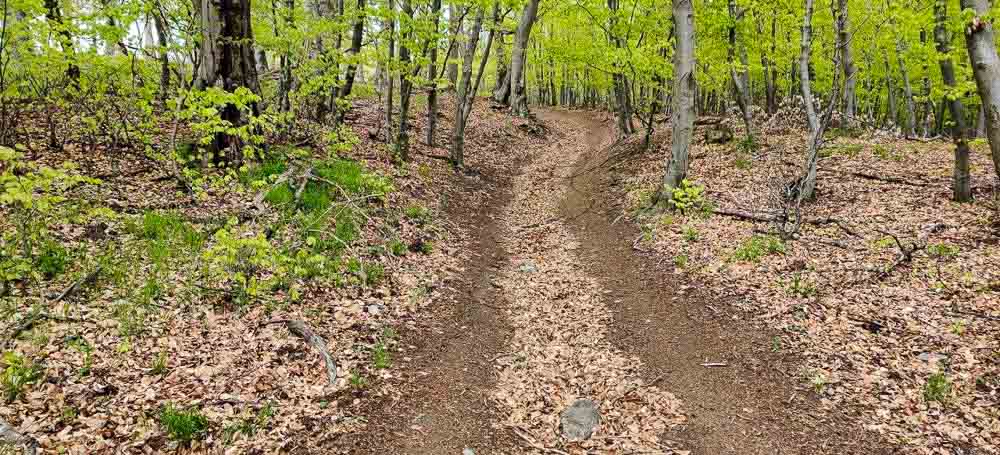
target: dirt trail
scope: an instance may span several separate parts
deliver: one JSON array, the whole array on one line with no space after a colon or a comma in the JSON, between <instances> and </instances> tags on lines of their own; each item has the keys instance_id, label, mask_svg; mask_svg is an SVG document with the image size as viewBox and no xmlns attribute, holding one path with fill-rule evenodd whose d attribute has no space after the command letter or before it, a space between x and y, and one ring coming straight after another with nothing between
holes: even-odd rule
<instances>
[{"instance_id":1,"label":"dirt trail","mask_svg":"<svg viewBox=\"0 0 1000 455\"><path fill-rule=\"evenodd\" d=\"M609 293L603 297L615 314L614 342L623 350L637 354L647 366L646 377L662 377L662 385L682 399L689 422L666 436L696 454L854 454L889 453L873 434L862 431L860 424L838 412L818 412L818 404L804 388L806 380L796 376L795 359L772 351L773 334L742 321L742 315L732 313L708 291L652 257L644 257L632 248L639 231L625 222L614 222L620 213L612 204L618 197L610 184L608 147L612 139L611 127L588 114L551 111L542 115L547 121L576 123L584 127L590 153L577 158L572 186L563 206L563 216L572 221L573 231L583 246L579 250L588 270ZM703 363L726 363L727 367L704 367Z\"/></svg>"},{"instance_id":2,"label":"dirt trail","mask_svg":"<svg viewBox=\"0 0 1000 455\"><path fill-rule=\"evenodd\" d=\"M450 217L470 227L472 255L449 303L437 306L437 329L403 336L416 346L399 401L374 400L366 431L349 442L350 453L458 454L471 447L476 454L573 453L816 454L890 453L854 421L837 412L819 412L789 356L771 352L771 335L740 320L742 316L729 313L726 304L652 258L637 254L631 246L638 233L624 222L614 223L616 194L607 182L606 149L613 138L610 127L587 113L542 110L538 115L553 127L554 141L531 154L534 158L509 181L503 180L490 190L498 193L485 208L463 205L458 198L449 210ZM559 435L559 413L579 398L593 399L601 411L601 425L593 437L583 442L568 442ZM705 362L725 362L726 368L702 367Z\"/></svg>"}]
</instances>

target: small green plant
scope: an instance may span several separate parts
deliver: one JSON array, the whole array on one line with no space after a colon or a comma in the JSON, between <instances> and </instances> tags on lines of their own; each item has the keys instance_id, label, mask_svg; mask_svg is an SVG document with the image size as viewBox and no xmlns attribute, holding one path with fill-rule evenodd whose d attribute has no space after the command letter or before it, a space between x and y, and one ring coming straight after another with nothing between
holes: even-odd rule
<instances>
[{"instance_id":1,"label":"small green plant","mask_svg":"<svg viewBox=\"0 0 1000 455\"><path fill-rule=\"evenodd\" d=\"M430 221L431 216L428 208L418 204L410 204L404 210L404 214L406 218L418 225L423 225Z\"/></svg>"},{"instance_id":2,"label":"small green plant","mask_svg":"<svg viewBox=\"0 0 1000 455\"><path fill-rule=\"evenodd\" d=\"M736 143L736 153L743 155L750 155L758 150L760 145L757 140L756 136L748 135Z\"/></svg>"},{"instance_id":3,"label":"small green plant","mask_svg":"<svg viewBox=\"0 0 1000 455\"><path fill-rule=\"evenodd\" d=\"M249 437L257 433L259 430L267 427L275 412L274 408L270 402L267 402L257 411L251 415L240 418L232 424L226 426L223 430L223 439L226 444L232 443L237 435L243 435Z\"/></svg>"},{"instance_id":4,"label":"small green plant","mask_svg":"<svg viewBox=\"0 0 1000 455\"><path fill-rule=\"evenodd\" d=\"M949 328L950 332L958 336L964 335L966 328L966 322L963 320L957 320L951 324Z\"/></svg>"},{"instance_id":5,"label":"small green plant","mask_svg":"<svg viewBox=\"0 0 1000 455\"><path fill-rule=\"evenodd\" d=\"M734 166L738 169L743 170L748 170L752 168L752 160L745 156L738 156L734 162Z\"/></svg>"},{"instance_id":6,"label":"small green plant","mask_svg":"<svg viewBox=\"0 0 1000 455\"><path fill-rule=\"evenodd\" d=\"M92 357L93 348L91 346L83 337L75 336L68 341L68 346L80 352L83 356L83 361L78 373L81 377L89 375L91 371L93 362Z\"/></svg>"},{"instance_id":7,"label":"small green plant","mask_svg":"<svg viewBox=\"0 0 1000 455\"><path fill-rule=\"evenodd\" d=\"M733 256L738 261L758 263L762 257L773 254L783 254L785 251L784 245L780 238L769 235L754 235L745 241L734 251Z\"/></svg>"},{"instance_id":8,"label":"small green plant","mask_svg":"<svg viewBox=\"0 0 1000 455\"><path fill-rule=\"evenodd\" d=\"M678 187L673 189L672 196L670 202L671 207L682 214L688 214L705 209L704 187L692 183L685 178Z\"/></svg>"},{"instance_id":9,"label":"small green plant","mask_svg":"<svg viewBox=\"0 0 1000 455\"><path fill-rule=\"evenodd\" d=\"M120 337L129 338L138 336L144 333L146 329L146 323L148 316L148 311L142 306L127 300L118 300L113 303L112 310L114 316L117 321L117 326Z\"/></svg>"},{"instance_id":10,"label":"small green plant","mask_svg":"<svg viewBox=\"0 0 1000 455\"><path fill-rule=\"evenodd\" d=\"M771 342L771 351L776 353L780 352L782 345L781 338L778 336L773 336Z\"/></svg>"},{"instance_id":11,"label":"small green plant","mask_svg":"<svg viewBox=\"0 0 1000 455\"><path fill-rule=\"evenodd\" d=\"M379 340L372 349L372 359L374 367L378 369L385 369L390 367L391 363L391 356L387 345L383 340Z\"/></svg>"},{"instance_id":12,"label":"small green plant","mask_svg":"<svg viewBox=\"0 0 1000 455\"><path fill-rule=\"evenodd\" d=\"M955 257L960 253L960 248L956 245L941 242L933 244L927 246L927 253L933 257L942 259Z\"/></svg>"},{"instance_id":13,"label":"small green plant","mask_svg":"<svg viewBox=\"0 0 1000 455\"><path fill-rule=\"evenodd\" d=\"M405 255L407 251L407 247L405 243L398 239L394 239L389 242L389 248L390 253L396 256L401 256Z\"/></svg>"},{"instance_id":14,"label":"small green plant","mask_svg":"<svg viewBox=\"0 0 1000 455\"><path fill-rule=\"evenodd\" d=\"M946 377L944 373L939 372L931 375L927 380L924 390L924 397L927 402L936 402L944 404L950 396L952 388L950 380Z\"/></svg>"},{"instance_id":15,"label":"small green plant","mask_svg":"<svg viewBox=\"0 0 1000 455\"><path fill-rule=\"evenodd\" d=\"M885 236L875 241L873 244L876 249L882 249L891 248L896 245L895 240L889 236Z\"/></svg>"},{"instance_id":16,"label":"small green plant","mask_svg":"<svg viewBox=\"0 0 1000 455\"><path fill-rule=\"evenodd\" d=\"M695 227L691 226L685 226L682 230L682 234L684 239L688 242L694 242L698 241L699 237L699 232Z\"/></svg>"},{"instance_id":17,"label":"small green plant","mask_svg":"<svg viewBox=\"0 0 1000 455\"><path fill-rule=\"evenodd\" d=\"M681 268L686 268L688 264L689 260L688 256L685 254L679 254L674 257L674 263L676 267Z\"/></svg>"},{"instance_id":18,"label":"small green plant","mask_svg":"<svg viewBox=\"0 0 1000 455\"><path fill-rule=\"evenodd\" d=\"M794 273L788 285L788 290L790 294L797 297L806 298L816 295L816 287L811 281L804 277L799 273Z\"/></svg>"},{"instance_id":19,"label":"small green plant","mask_svg":"<svg viewBox=\"0 0 1000 455\"><path fill-rule=\"evenodd\" d=\"M822 394L828 382L828 378L823 372L818 372L811 378L810 382L814 389L817 394Z\"/></svg>"},{"instance_id":20,"label":"small green plant","mask_svg":"<svg viewBox=\"0 0 1000 455\"><path fill-rule=\"evenodd\" d=\"M45 278L50 279L63 273L69 260L69 255L65 248L57 242L50 240L43 242L39 255L36 259L36 267L43 274Z\"/></svg>"},{"instance_id":21,"label":"small green plant","mask_svg":"<svg viewBox=\"0 0 1000 455\"><path fill-rule=\"evenodd\" d=\"M166 351L160 351L157 355L153 362L149 371L151 375L163 375L167 373L168 369L167 359L167 355Z\"/></svg>"},{"instance_id":22,"label":"small green plant","mask_svg":"<svg viewBox=\"0 0 1000 455\"><path fill-rule=\"evenodd\" d=\"M356 390L363 390L367 386L367 382L366 378L356 371L351 373L349 378L349 382L352 388Z\"/></svg>"},{"instance_id":23,"label":"small green plant","mask_svg":"<svg viewBox=\"0 0 1000 455\"><path fill-rule=\"evenodd\" d=\"M42 377L42 367L32 360L15 352L6 352L0 359L0 365L3 369L0 375L0 381L6 402L11 402L16 400L23 395L26 388L30 385L37 383Z\"/></svg>"},{"instance_id":24,"label":"small green plant","mask_svg":"<svg viewBox=\"0 0 1000 455\"><path fill-rule=\"evenodd\" d=\"M176 407L171 403L167 403L159 414L159 421L169 438L180 443L185 444L202 437L207 433L209 425L209 421L198 409L194 408L184 409Z\"/></svg>"}]
</instances>

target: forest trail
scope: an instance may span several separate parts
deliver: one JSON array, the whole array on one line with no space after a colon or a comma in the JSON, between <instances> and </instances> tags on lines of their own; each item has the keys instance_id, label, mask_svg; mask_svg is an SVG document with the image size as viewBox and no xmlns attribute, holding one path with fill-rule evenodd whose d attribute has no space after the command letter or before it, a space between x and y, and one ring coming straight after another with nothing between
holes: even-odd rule
<instances>
[{"instance_id":1,"label":"forest trail","mask_svg":"<svg viewBox=\"0 0 1000 455\"><path fill-rule=\"evenodd\" d=\"M463 207L460 201L448 211L463 222L473 223L473 251L449 305L438 305L443 329L421 336L402 397L374 411L363 443L353 446L353 453L457 454L470 447L476 454L541 453L550 449L594 453L790 454L879 453L879 442L866 440L859 425L842 414L820 413L787 355L771 352L771 335L731 316L724 304L655 260L636 253L631 246L639 231L617 218L607 178L613 163L606 151L614 138L611 127L588 113L551 110L538 113L558 138L536 154L509 182L502 182L487 207ZM568 443L559 435L560 413L578 399L594 399L601 410L601 427L592 438L581 443ZM725 363L726 367L704 367L707 362Z\"/></svg>"}]
</instances>

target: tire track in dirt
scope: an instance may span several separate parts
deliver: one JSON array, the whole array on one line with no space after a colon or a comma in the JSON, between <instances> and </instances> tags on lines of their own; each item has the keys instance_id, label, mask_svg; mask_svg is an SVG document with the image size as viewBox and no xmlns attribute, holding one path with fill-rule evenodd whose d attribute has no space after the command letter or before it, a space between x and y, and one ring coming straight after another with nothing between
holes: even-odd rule
<instances>
[{"instance_id":1,"label":"tire track in dirt","mask_svg":"<svg viewBox=\"0 0 1000 455\"><path fill-rule=\"evenodd\" d=\"M682 399L689 423L666 435L695 454L860 454L893 453L874 434L865 432L859 422L837 411L827 412L819 410L818 402L796 386L804 385L804 379L795 377L795 359L769 351L772 335L741 320L745 316L727 313L725 302L716 302L711 293L652 258L639 255L632 246L640 232L626 222L614 222L618 214L612 202L619 198L607 180L610 165L607 149L613 139L610 127L590 114L548 110L541 116L549 122L576 123L589 132L585 138L591 151L575 158L575 171L561 213L582 245L579 251L587 269L608 292L603 297L615 314L614 342L621 349L639 356L644 361L646 378L662 378L661 385ZM726 362L727 368L709 368L701 365L707 362Z\"/></svg>"},{"instance_id":2,"label":"tire track in dirt","mask_svg":"<svg viewBox=\"0 0 1000 455\"><path fill-rule=\"evenodd\" d=\"M462 196L451 198L446 208L448 219L469 230L469 258L463 261L460 277L428 317L437 324L433 329L401 334L404 340L417 346L404 375L404 394L397 400L374 400L369 411L369 423L363 434L356 435L343 443L352 454L460 454L469 447L478 455L513 452L507 448L514 447L513 436L508 429L493 427L498 418L495 405L488 398L497 381L492 362L510 339L511 330L500 311L504 304L492 283L499 268L507 259L498 242L499 229L497 218L510 199L509 176L490 175L481 180L461 177L465 194L486 189L490 194L484 205Z\"/></svg>"}]
</instances>

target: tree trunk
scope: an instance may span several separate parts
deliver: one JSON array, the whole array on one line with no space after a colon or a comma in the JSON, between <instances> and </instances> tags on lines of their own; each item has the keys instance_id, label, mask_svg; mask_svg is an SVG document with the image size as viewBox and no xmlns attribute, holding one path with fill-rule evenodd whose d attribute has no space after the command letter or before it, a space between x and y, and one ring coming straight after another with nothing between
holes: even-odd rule
<instances>
[{"instance_id":1,"label":"tree trunk","mask_svg":"<svg viewBox=\"0 0 1000 455\"><path fill-rule=\"evenodd\" d=\"M196 88L200 90L220 84L222 89L231 93L242 86L257 94L261 94L257 77L251 23L251 7L250 0L197 0L195 16L201 35L199 44L200 58ZM242 161L242 143L238 137L218 132L212 145L212 152L229 151L229 162L238 166ZM247 125L248 120L237 106L230 104L223 109L220 117L235 126ZM250 112L255 115L259 112L256 103L251 103Z\"/></svg>"},{"instance_id":2,"label":"tree trunk","mask_svg":"<svg viewBox=\"0 0 1000 455\"><path fill-rule=\"evenodd\" d=\"M511 63L511 110L514 115L526 116L529 114L525 86L524 68L526 60L526 50L531 30L536 18L539 4L539 0L528 0L523 12L514 37L514 44Z\"/></svg>"},{"instance_id":3,"label":"tree trunk","mask_svg":"<svg viewBox=\"0 0 1000 455\"><path fill-rule=\"evenodd\" d=\"M994 34L992 22L981 17L990 13L990 2L986 0L961 0L964 9L972 9L976 15L965 29L967 47L983 108L986 133L990 146L995 172L1000 179L1000 60L996 51Z\"/></svg>"},{"instance_id":4,"label":"tree trunk","mask_svg":"<svg viewBox=\"0 0 1000 455\"><path fill-rule=\"evenodd\" d=\"M457 38L462 35L464 14L459 13L461 7L452 3L449 7L449 34L457 43ZM447 56L448 62L446 76L450 84L448 89L454 90L456 86L459 71L458 64L454 59L458 58L459 46L449 46L449 51Z\"/></svg>"},{"instance_id":5,"label":"tree trunk","mask_svg":"<svg viewBox=\"0 0 1000 455\"><path fill-rule=\"evenodd\" d=\"M888 113L887 122L891 127L896 127L897 111L894 82L892 76L892 69L888 54L884 55L884 61L886 73L887 103L887 109Z\"/></svg>"},{"instance_id":6,"label":"tree trunk","mask_svg":"<svg viewBox=\"0 0 1000 455\"><path fill-rule=\"evenodd\" d=\"M468 42L463 58L462 73L459 81L456 104L455 123L452 133L451 148L449 152L449 158L453 166L460 169L464 164L464 134L467 123L486 61L487 62L494 31L491 29L485 53L482 60L480 72L476 79L475 85L470 87L472 80L473 64L484 15L483 9L479 8L473 22L472 28L469 33ZM498 20L499 3L494 4L494 20Z\"/></svg>"},{"instance_id":7,"label":"tree trunk","mask_svg":"<svg viewBox=\"0 0 1000 455\"><path fill-rule=\"evenodd\" d=\"M503 35L500 35L497 43L497 52L496 79L494 87L492 91L494 102L501 102L503 98L500 95L505 86L509 81L508 67L508 62L505 56L505 44L503 40Z\"/></svg>"},{"instance_id":8,"label":"tree trunk","mask_svg":"<svg viewBox=\"0 0 1000 455\"><path fill-rule=\"evenodd\" d=\"M411 6L410 0L402 0L401 9L408 18L408 30L403 34L403 22L400 27L401 35L399 50L400 63L403 69L400 73L400 112L395 147L399 157L404 162L409 160L408 114L412 84L408 69L411 58L410 39L413 35L412 26L414 12Z\"/></svg>"},{"instance_id":9,"label":"tree trunk","mask_svg":"<svg viewBox=\"0 0 1000 455\"><path fill-rule=\"evenodd\" d=\"M777 17L776 15L772 17L771 28L771 36L770 55L766 52L761 52L761 62L763 69L763 73L765 80L765 97L766 111L768 115L773 115L778 110L777 101L777 69L770 57L776 54L776 39ZM763 25L758 21L758 35L763 35Z\"/></svg>"},{"instance_id":10,"label":"tree trunk","mask_svg":"<svg viewBox=\"0 0 1000 455\"><path fill-rule=\"evenodd\" d=\"M956 147L953 180L953 196L956 202L966 202L971 200L971 192L969 160L969 148L967 143L966 116L964 107L958 95L953 93L950 95L946 94L944 102L948 105L953 124L952 133L954 142ZM944 85L948 87L950 91L954 91L957 85L954 67L950 55L950 35L947 29L947 8L944 2L939 1L934 4L935 22L934 36L938 53L938 59Z\"/></svg>"},{"instance_id":11,"label":"tree trunk","mask_svg":"<svg viewBox=\"0 0 1000 455\"><path fill-rule=\"evenodd\" d=\"M904 131L904 135L908 138L916 137L916 105L912 87L907 70L904 57L905 51L905 44L902 39L898 39L896 43L898 65L900 69L903 86L907 112L906 123Z\"/></svg>"},{"instance_id":12,"label":"tree trunk","mask_svg":"<svg viewBox=\"0 0 1000 455\"><path fill-rule=\"evenodd\" d=\"M58 31L57 33L62 52L66 57L68 64L65 74L72 84L77 87L79 86L80 69L76 62L75 48L74 48L72 36L68 28L63 26L61 11L58 0L44 0L44 6L46 10L46 18L49 22L53 23Z\"/></svg>"},{"instance_id":13,"label":"tree trunk","mask_svg":"<svg viewBox=\"0 0 1000 455\"><path fill-rule=\"evenodd\" d=\"M280 56L280 66L281 74L279 82L278 100L279 108L279 112L287 112L291 110L290 99L290 94L293 82L292 77L292 55L290 49ZM294 0L285 0L284 22L289 30L295 30L294 17ZM275 6L275 0L272 0L272 10L277 14ZM276 25L275 30L276 37L278 34L278 28Z\"/></svg>"},{"instance_id":14,"label":"tree trunk","mask_svg":"<svg viewBox=\"0 0 1000 455\"><path fill-rule=\"evenodd\" d=\"M924 137L931 136L933 116L933 102L931 99L931 86L929 78L927 77L928 71L928 66L927 59L923 59L923 72L924 76L922 81L923 87L923 94L924 98L923 109L921 120L922 132ZM927 35L926 30L921 29L920 34L921 45L926 45L927 39Z\"/></svg>"},{"instance_id":15,"label":"tree trunk","mask_svg":"<svg viewBox=\"0 0 1000 455\"><path fill-rule=\"evenodd\" d=\"M160 86L159 91L161 101L166 101L170 92L170 70L168 54L169 40L168 42L169 32L167 29L165 17L163 15L162 7L158 2L154 5L154 9L151 13L157 37L158 51L158 59L160 63Z\"/></svg>"},{"instance_id":16,"label":"tree trunk","mask_svg":"<svg viewBox=\"0 0 1000 455\"><path fill-rule=\"evenodd\" d=\"M428 65L428 77L430 84L427 101L428 105L427 116L427 123L425 144L432 147L436 144L434 138L436 128L438 107L437 104L437 77L438 43L436 37L430 48L430 61ZM442 0L432 0L433 27L434 33L437 33L439 26L439 18Z\"/></svg>"},{"instance_id":17,"label":"tree trunk","mask_svg":"<svg viewBox=\"0 0 1000 455\"><path fill-rule=\"evenodd\" d=\"M390 64L386 66L385 71L386 90L385 91L386 96L385 105L385 118L387 130L386 139L387 137L387 143L392 136L393 114L393 107L394 75L391 67L391 63L395 57L395 23L394 19L395 13L395 7L394 0L388 0L389 17L386 22L385 29L389 34L387 46L388 60Z\"/></svg>"},{"instance_id":18,"label":"tree trunk","mask_svg":"<svg viewBox=\"0 0 1000 455\"><path fill-rule=\"evenodd\" d=\"M351 95L356 77L358 65L356 59L361 49L363 40L364 28L364 18L365 0L357 0L356 9L357 16L354 21L352 28L352 33L351 46L348 52L348 64L343 85L339 88L338 100L345 100ZM340 106L335 105L336 113L335 119L338 123L342 122L346 109Z\"/></svg>"},{"instance_id":19,"label":"tree trunk","mask_svg":"<svg viewBox=\"0 0 1000 455\"><path fill-rule=\"evenodd\" d=\"M672 144L671 157L656 202L663 207L672 200L674 189L680 186L687 175L690 143L693 132L695 114L694 110L695 92L695 20L692 0L673 0L672 9L675 42L672 123Z\"/></svg>"},{"instance_id":20,"label":"tree trunk","mask_svg":"<svg viewBox=\"0 0 1000 455\"><path fill-rule=\"evenodd\" d=\"M728 0L728 8L731 21L728 31L729 46L728 53L730 64L730 76L738 106L741 112L746 131L746 138L748 143L753 143L754 137L751 114L751 103L749 89L749 79L747 55L745 47L737 51L736 28L737 23L742 19L743 11L737 11L736 0ZM738 51L741 68L738 72L734 66L735 62L735 55Z\"/></svg>"},{"instance_id":21,"label":"tree trunk","mask_svg":"<svg viewBox=\"0 0 1000 455\"><path fill-rule=\"evenodd\" d=\"M846 117L846 124L853 125L857 119L856 96L856 74L857 70L854 61L851 43L852 39L850 31L850 25L848 0L838 0L838 13L839 17L837 21L838 26L837 33L843 70L844 80L844 113Z\"/></svg>"}]
</instances>

